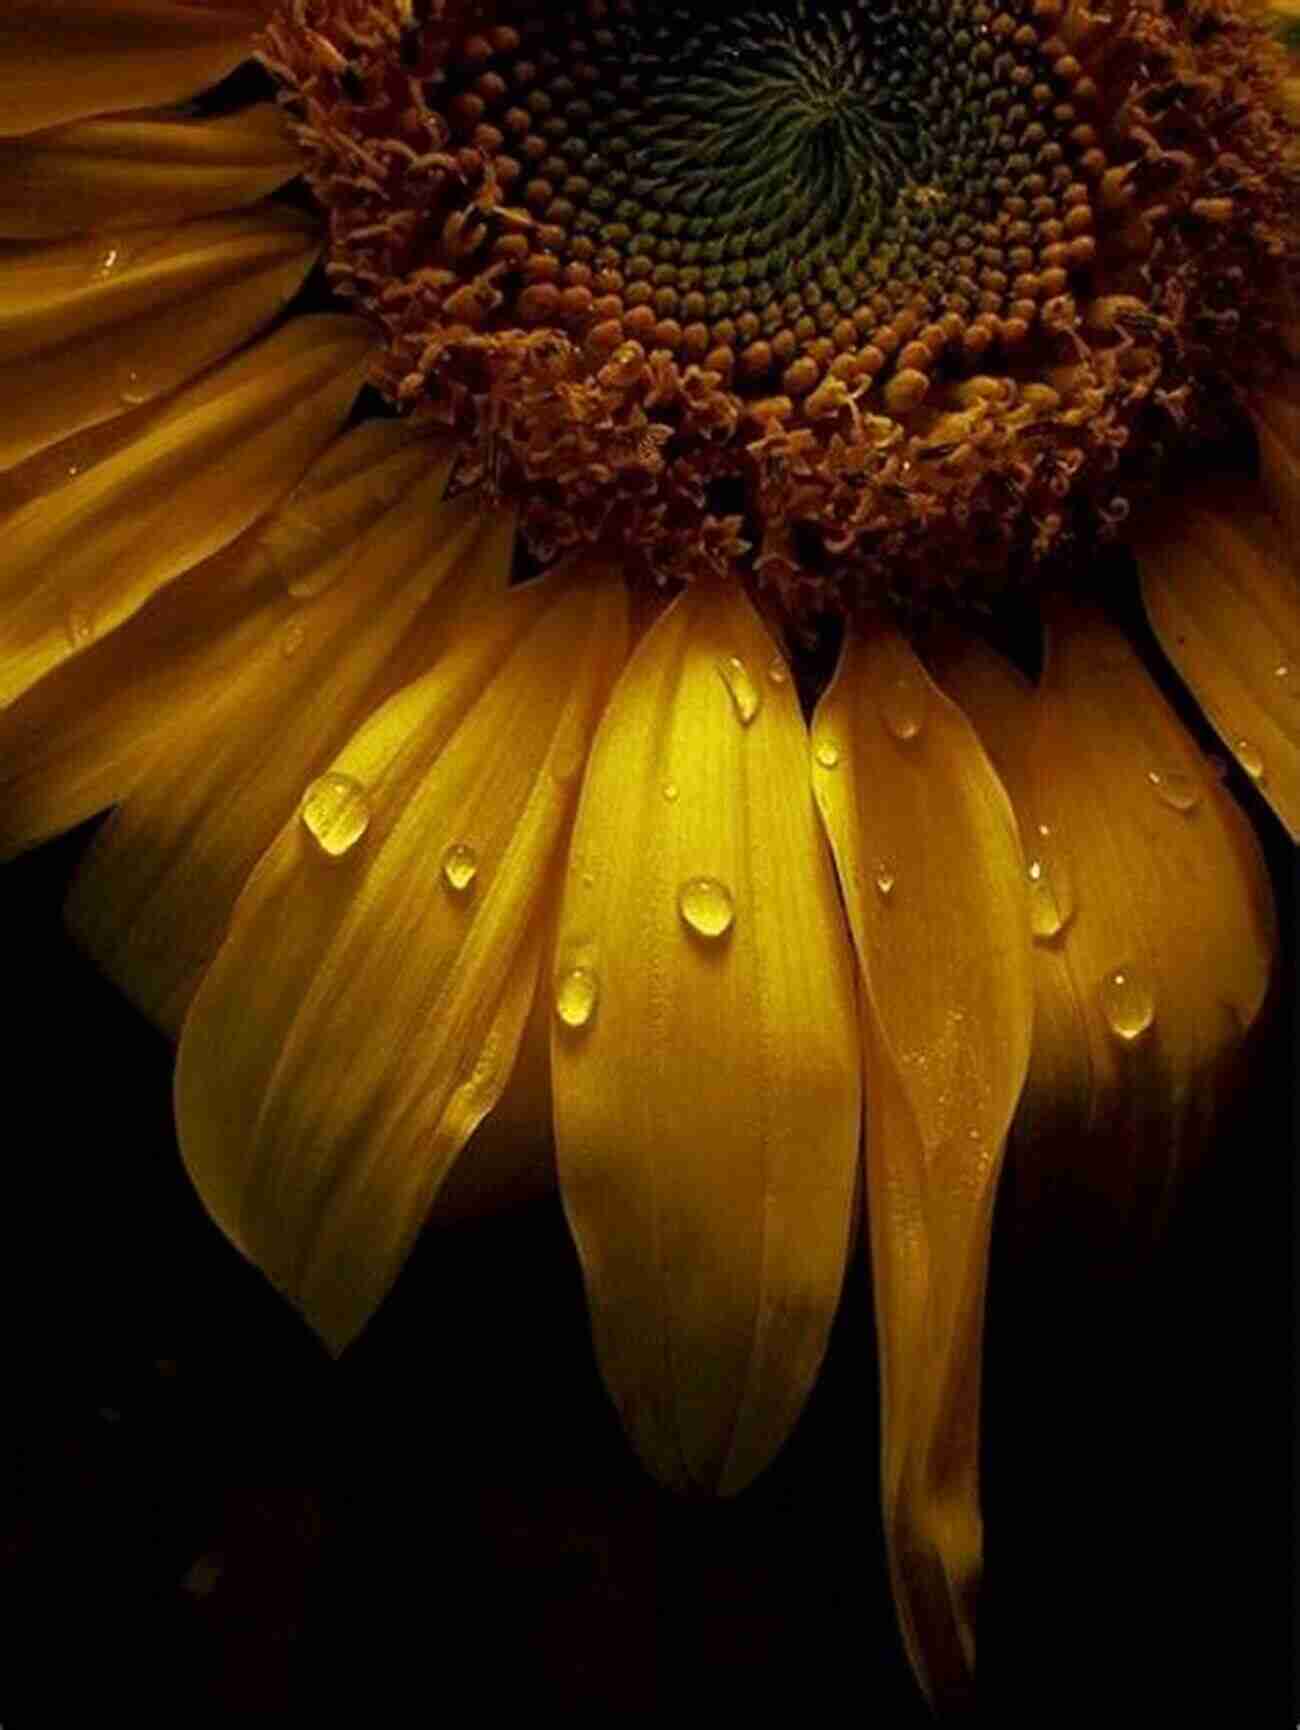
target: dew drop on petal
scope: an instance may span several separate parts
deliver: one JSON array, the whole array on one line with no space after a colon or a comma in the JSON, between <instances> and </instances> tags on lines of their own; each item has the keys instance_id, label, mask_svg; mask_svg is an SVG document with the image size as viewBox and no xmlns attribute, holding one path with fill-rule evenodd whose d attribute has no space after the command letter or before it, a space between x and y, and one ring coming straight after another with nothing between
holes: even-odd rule
<instances>
[{"instance_id":1,"label":"dew drop on petal","mask_svg":"<svg viewBox=\"0 0 1300 1730\"><path fill-rule=\"evenodd\" d=\"M129 407L139 406L148 400L151 393L139 370L129 366L123 374L118 389L119 398L124 406Z\"/></svg>"},{"instance_id":2,"label":"dew drop on petal","mask_svg":"<svg viewBox=\"0 0 1300 1730\"><path fill-rule=\"evenodd\" d=\"M100 279L111 278L124 264L124 250L118 243L104 241L96 247L94 255L93 274Z\"/></svg>"},{"instance_id":3,"label":"dew drop on petal","mask_svg":"<svg viewBox=\"0 0 1300 1730\"><path fill-rule=\"evenodd\" d=\"M94 633L93 621L89 612L80 607L73 607L68 612L65 623L66 634L70 646L75 649L83 648L90 642Z\"/></svg>"},{"instance_id":4,"label":"dew drop on petal","mask_svg":"<svg viewBox=\"0 0 1300 1730\"><path fill-rule=\"evenodd\" d=\"M1278 683L1288 696L1294 699L1300 699L1300 652L1287 649L1274 667L1274 676Z\"/></svg>"},{"instance_id":5,"label":"dew drop on petal","mask_svg":"<svg viewBox=\"0 0 1300 1730\"><path fill-rule=\"evenodd\" d=\"M1252 780L1261 781L1265 778L1265 765L1258 747L1246 737L1238 737L1233 744L1233 749L1239 763Z\"/></svg>"},{"instance_id":6,"label":"dew drop on petal","mask_svg":"<svg viewBox=\"0 0 1300 1730\"><path fill-rule=\"evenodd\" d=\"M734 917L734 903L730 889L721 880L706 876L696 876L686 880L679 889L678 904L682 919L699 936L712 940L722 937L731 928Z\"/></svg>"},{"instance_id":7,"label":"dew drop on petal","mask_svg":"<svg viewBox=\"0 0 1300 1730\"><path fill-rule=\"evenodd\" d=\"M1191 811L1200 802L1201 790L1194 778L1183 771L1149 769L1146 778L1159 799L1172 809L1181 812Z\"/></svg>"},{"instance_id":8,"label":"dew drop on petal","mask_svg":"<svg viewBox=\"0 0 1300 1730\"><path fill-rule=\"evenodd\" d=\"M469 889L477 874L479 861L475 851L465 842L454 842L445 850L442 861L442 872L447 885L458 894L462 894Z\"/></svg>"},{"instance_id":9,"label":"dew drop on petal","mask_svg":"<svg viewBox=\"0 0 1300 1730\"><path fill-rule=\"evenodd\" d=\"M835 768L840 763L840 753L837 745L830 738L822 738L815 746L815 758L818 764L827 769Z\"/></svg>"},{"instance_id":10,"label":"dew drop on petal","mask_svg":"<svg viewBox=\"0 0 1300 1730\"><path fill-rule=\"evenodd\" d=\"M917 737L923 726L926 708L926 693L919 677L913 670L909 669L887 679L881 688L879 696L880 713L887 729L893 737L902 742L909 742Z\"/></svg>"},{"instance_id":11,"label":"dew drop on petal","mask_svg":"<svg viewBox=\"0 0 1300 1730\"><path fill-rule=\"evenodd\" d=\"M785 662L781 656L777 655L768 663L767 674L769 681L774 685L784 685L788 680L788 670Z\"/></svg>"},{"instance_id":12,"label":"dew drop on petal","mask_svg":"<svg viewBox=\"0 0 1300 1730\"><path fill-rule=\"evenodd\" d=\"M1068 876L1062 865L1038 856L1029 862L1027 873L1031 931L1035 939L1048 943L1058 937L1068 924L1073 914Z\"/></svg>"},{"instance_id":13,"label":"dew drop on petal","mask_svg":"<svg viewBox=\"0 0 1300 1730\"><path fill-rule=\"evenodd\" d=\"M1127 1043L1136 1040L1153 1024L1155 1005L1152 989L1140 972L1128 966L1111 970L1103 979L1100 990L1102 1009L1108 1024L1116 1037Z\"/></svg>"},{"instance_id":14,"label":"dew drop on petal","mask_svg":"<svg viewBox=\"0 0 1300 1730\"><path fill-rule=\"evenodd\" d=\"M303 824L323 853L332 858L340 858L353 848L365 832L370 822L371 810L366 790L355 777L342 772L329 772L319 777L308 786L301 802L300 813Z\"/></svg>"},{"instance_id":15,"label":"dew drop on petal","mask_svg":"<svg viewBox=\"0 0 1300 1730\"><path fill-rule=\"evenodd\" d=\"M671 803L676 801L679 795L679 790L677 784L670 780L663 783L662 790L663 799Z\"/></svg>"},{"instance_id":16,"label":"dew drop on petal","mask_svg":"<svg viewBox=\"0 0 1300 1730\"><path fill-rule=\"evenodd\" d=\"M875 882L878 893L883 899L887 899L892 895L896 880L893 872L882 862L877 867L875 875Z\"/></svg>"},{"instance_id":17,"label":"dew drop on petal","mask_svg":"<svg viewBox=\"0 0 1300 1730\"><path fill-rule=\"evenodd\" d=\"M555 1009L558 1019L566 1026L576 1029L584 1027L590 1022L595 1011L599 993L599 979L591 968L579 964L564 969L555 979Z\"/></svg>"},{"instance_id":18,"label":"dew drop on petal","mask_svg":"<svg viewBox=\"0 0 1300 1730\"><path fill-rule=\"evenodd\" d=\"M742 725L749 726L757 715L761 702L761 696L741 658L735 655L719 658L716 664L720 676L727 689L735 712Z\"/></svg>"}]
</instances>

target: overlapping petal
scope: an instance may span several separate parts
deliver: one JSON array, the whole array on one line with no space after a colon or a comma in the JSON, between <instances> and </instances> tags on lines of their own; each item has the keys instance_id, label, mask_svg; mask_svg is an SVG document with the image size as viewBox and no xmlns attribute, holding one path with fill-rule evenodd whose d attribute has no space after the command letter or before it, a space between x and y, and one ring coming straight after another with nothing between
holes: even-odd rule
<instances>
[{"instance_id":1,"label":"overlapping petal","mask_svg":"<svg viewBox=\"0 0 1300 1730\"><path fill-rule=\"evenodd\" d=\"M184 1026L178 1063L177 1110L183 1156L207 1207L235 1242L292 1298L335 1350L352 1340L388 1290L453 1163L507 1083L528 1017L583 755L627 644L622 581L579 571L566 578L517 589L476 614L432 671L397 693L344 748L301 818L291 820L255 870Z\"/></svg>"},{"instance_id":2,"label":"overlapping petal","mask_svg":"<svg viewBox=\"0 0 1300 1730\"><path fill-rule=\"evenodd\" d=\"M699 584L678 599L640 641L602 721L583 788L559 922L552 989L557 1007L551 1065L561 1191L583 1265L600 1368L638 1452L663 1482L735 1492L767 1464L792 1428L817 1372L839 1294L849 1236L860 1127L859 1070L852 962L828 856L811 806L804 725L788 678L771 681L772 644L740 589Z\"/></svg>"},{"instance_id":3,"label":"overlapping petal","mask_svg":"<svg viewBox=\"0 0 1300 1730\"><path fill-rule=\"evenodd\" d=\"M92 232L101 239L99 258L112 246L111 238L138 227L229 211L258 201L297 174L301 159L274 104L260 102L237 112L208 119L149 117L86 120L17 139L0 139L0 237L25 240L61 238Z\"/></svg>"},{"instance_id":4,"label":"overlapping petal","mask_svg":"<svg viewBox=\"0 0 1300 1730\"><path fill-rule=\"evenodd\" d=\"M49 670L128 617L164 584L227 544L287 493L342 423L362 381L371 343L367 326L349 317L325 316L297 319L157 407L126 417L117 449L9 516L0 546L0 707L12 701Z\"/></svg>"},{"instance_id":5,"label":"overlapping petal","mask_svg":"<svg viewBox=\"0 0 1300 1730\"><path fill-rule=\"evenodd\" d=\"M1205 713L1295 839L1300 840L1300 570L1270 514L1243 489L1210 506L1184 503L1146 539L1139 552L1144 604L1163 648Z\"/></svg>"},{"instance_id":6,"label":"overlapping petal","mask_svg":"<svg viewBox=\"0 0 1300 1730\"><path fill-rule=\"evenodd\" d=\"M898 633L873 623L848 641L836 677L814 717L813 741L817 797L833 846L864 982L867 1204L881 1357L884 1508L894 1588L908 1651L928 1696L949 1705L968 1695L974 1663L974 1623L982 1544L978 1483L979 1396L984 1293L993 1203L1005 1140L1029 1060L1033 994L1025 868L1010 802L966 718L934 686Z\"/></svg>"},{"instance_id":7,"label":"overlapping petal","mask_svg":"<svg viewBox=\"0 0 1300 1730\"><path fill-rule=\"evenodd\" d=\"M0 396L7 408L0 427L0 469L11 466L61 439L167 393L230 353L276 317L300 286L319 251L318 226L295 212L268 207L250 213L199 220L179 227L134 231L128 243L77 242L16 248L0 255Z\"/></svg>"},{"instance_id":8,"label":"overlapping petal","mask_svg":"<svg viewBox=\"0 0 1300 1730\"><path fill-rule=\"evenodd\" d=\"M242 0L229 4L193 4L186 0L26 0L8 0L0 15L0 86L6 93L0 116L0 136L16 136L98 114L146 108L180 101L219 81L249 54L253 36L268 10L262 0Z\"/></svg>"}]
</instances>

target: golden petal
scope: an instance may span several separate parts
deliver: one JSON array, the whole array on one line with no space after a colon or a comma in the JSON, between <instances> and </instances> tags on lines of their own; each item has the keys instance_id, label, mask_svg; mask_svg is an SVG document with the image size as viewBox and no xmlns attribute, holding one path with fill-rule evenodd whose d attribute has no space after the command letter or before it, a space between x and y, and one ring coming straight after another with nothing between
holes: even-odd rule
<instances>
[{"instance_id":1,"label":"golden petal","mask_svg":"<svg viewBox=\"0 0 1300 1730\"><path fill-rule=\"evenodd\" d=\"M185 1023L177 1064L177 1113L183 1156L205 1203L228 1234L300 1308L337 1351L362 1328L390 1287L457 1156L506 1086L531 1006L558 861L578 790L572 757L579 761L626 648L626 605L621 582L578 576L517 589L480 612L436 668L389 700L348 744L259 863Z\"/></svg>"},{"instance_id":2,"label":"golden petal","mask_svg":"<svg viewBox=\"0 0 1300 1730\"><path fill-rule=\"evenodd\" d=\"M259 211L199 220L171 229L134 231L129 246L78 242L0 250L0 397L7 405L0 431L0 468L6 468L79 431L167 393L234 350L277 316L300 286L320 250L317 226L297 213L268 207ZM159 342L159 321L166 321L167 341Z\"/></svg>"},{"instance_id":3,"label":"golden petal","mask_svg":"<svg viewBox=\"0 0 1300 1730\"><path fill-rule=\"evenodd\" d=\"M438 505L439 474L429 470L427 453L424 469L411 476L403 496L352 546L319 548L310 576L318 581L341 556L350 565L344 578L305 600L285 591L275 570L253 593L254 606L228 613L225 626L163 678L181 691L160 711L154 691L153 738L132 794L99 836L80 870L67 910L73 933L145 1013L174 1035L251 868L295 809L304 785L321 772L373 710L418 670L425 672L454 628L458 611L506 584L497 523L469 495ZM352 477L335 490L361 502L360 481ZM371 478L380 483L398 467L396 460ZM127 716L140 717L139 698L126 702Z\"/></svg>"},{"instance_id":4,"label":"golden petal","mask_svg":"<svg viewBox=\"0 0 1300 1730\"><path fill-rule=\"evenodd\" d=\"M1300 386L1293 382L1287 388L1260 395L1254 402L1261 477L1270 500L1284 527L1291 549L1300 544Z\"/></svg>"},{"instance_id":5,"label":"golden petal","mask_svg":"<svg viewBox=\"0 0 1300 1730\"><path fill-rule=\"evenodd\" d=\"M602 721L584 785L559 923L552 990L556 1013L551 1057L557 1156L563 1198L584 1269L601 1371L640 1455L663 1482L736 1492L766 1466L793 1426L819 1368L843 1279L857 1166L861 1096L852 962L829 860L811 807L804 726L791 685L766 679L775 648L740 589L699 584L682 595L642 637Z\"/></svg>"},{"instance_id":6,"label":"golden petal","mask_svg":"<svg viewBox=\"0 0 1300 1730\"><path fill-rule=\"evenodd\" d=\"M5 92L0 111L0 136L16 136L95 115L176 103L219 81L250 54L253 39L267 8L257 0L228 5L188 4L181 0L57 0L8 0L0 17L0 86Z\"/></svg>"},{"instance_id":7,"label":"golden petal","mask_svg":"<svg viewBox=\"0 0 1300 1730\"><path fill-rule=\"evenodd\" d=\"M297 319L130 424L133 436L110 456L9 516L0 545L0 706L5 706L54 666L130 616L160 587L227 544L287 493L344 419L364 376L372 337L360 319L323 316Z\"/></svg>"},{"instance_id":8,"label":"golden petal","mask_svg":"<svg viewBox=\"0 0 1300 1730\"><path fill-rule=\"evenodd\" d=\"M816 790L839 870L864 984L867 1206L881 1358L885 1521L894 1589L908 1654L930 1699L951 1704L968 1695L974 1662L974 1615L982 1548L978 1485L979 1394L984 1291L994 1195L1006 1137L1029 1063L1033 985L1024 860L1009 800L965 716L936 688L897 631L874 623L850 640L812 725Z\"/></svg>"},{"instance_id":9,"label":"golden petal","mask_svg":"<svg viewBox=\"0 0 1300 1730\"><path fill-rule=\"evenodd\" d=\"M87 120L0 144L0 237L24 240L61 238L92 231L101 238L140 226L221 213L254 203L294 177L302 162L275 104L259 103L237 112L208 119L153 117Z\"/></svg>"},{"instance_id":10,"label":"golden petal","mask_svg":"<svg viewBox=\"0 0 1300 1730\"><path fill-rule=\"evenodd\" d=\"M1182 503L1139 547L1143 600L1162 647L1207 716L1296 841L1300 839L1300 582L1289 550L1268 512L1248 497L1240 496L1213 507Z\"/></svg>"}]
</instances>

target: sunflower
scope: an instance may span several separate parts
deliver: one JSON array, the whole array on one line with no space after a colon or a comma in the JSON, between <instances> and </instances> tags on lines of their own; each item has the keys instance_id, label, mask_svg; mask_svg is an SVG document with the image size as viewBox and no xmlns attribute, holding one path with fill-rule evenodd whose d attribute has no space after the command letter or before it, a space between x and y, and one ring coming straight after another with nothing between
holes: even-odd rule
<instances>
[{"instance_id":1,"label":"sunflower","mask_svg":"<svg viewBox=\"0 0 1300 1730\"><path fill-rule=\"evenodd\" d=\"M781 1448L817 1375L850 1254L869 1253L879 1331L885 1525L901 1631L923 1689L940 1705L970 1693L981 1548L978 1453L982 1316L994 1196L1009 1143L1021 1232L1068 1197L1111 1242L1148 1243L1239 1080L1274 979L1273 903L1253 830L1113 619L1131 554L1155 636L1239 766L1294 839L1300 832L1300 418L1295 24L1231 0L1124 0L1101 15L1075 0L873 0L689 6L538 0L11 0L0 20L0 705L0 838L11 854L114 805L72 892L70 920L93 955L179 1044L175 1108L184 1163L213 1219L339 1352L366 1326L424 1226L558 1183L584 1275L599 1366L635 1450L665 1484L732 1494Z\"/></svg>"}]
</instances>

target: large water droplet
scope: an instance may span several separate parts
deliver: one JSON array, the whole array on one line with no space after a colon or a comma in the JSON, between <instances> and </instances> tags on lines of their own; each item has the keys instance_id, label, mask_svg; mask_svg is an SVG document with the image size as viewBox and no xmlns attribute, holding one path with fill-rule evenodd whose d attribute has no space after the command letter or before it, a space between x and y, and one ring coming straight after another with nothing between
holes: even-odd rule
<instances>
[{"instance_id":1,"label":"large water droplet","mask_svg":"<svg viewBox=\"0 0 1300 1730\"><path fill-rule=\"evenodd\" d=\"M1192 776L1180 770L1165 770L1149 769L1147 773L1147 780L1163 803L1180 812L1191 811L1201 800L1201 788Z\"/></svg>"},{"instance_id":2,"label":"large water droplet","mask_svg":"<svg viewBox=\"0 0 1300 1730\"><path fill-rule=\"evenodd\" d=\"M129 367L123 372L118 388L119 397L124 407L136 407L147 401L152 393L147 382L138 367Z\"/></svg>"},{"instance_id":3,"label":"large water droplet","mask_svg":"<svg viewBox=\"0 0 1300 1730\"><path fill-rule=\"evenodd\" d=\"M824 768L829 769L835 768L840 763L840 755L839 748L832 739L824 737L817 742L814 753L817 763Z\"/></svg>"},{"instance_id":4,"label":"large water droplet","mask_svg":"<svg viewBox=\"0 0 1300 1730\"><path fill-rule=\"evenodd\" d=\"M555 979L555 1008L558 1019L567 1026L576 1029L584 1027L590 1022L595 1010L599 994L599 981L594 971L586 966L574 965L563 970Z\"/></svg>"},{"instance_id":5,"label":"large water droplet","mask_svg":"<svg viewBox=\"0 0 1300 1730\"><path fill-rule=\"evenodd\" d=\"M343 857L359 840L369 826L371 811L366 790L356 778L345 773L329 772L317 778L306 788L300 808L302 822L323 853L332 858Z\"/></svg>"},{"instance_id":6,"label":"large water droplet","mask_svg":"<svg viewBox=\"0 0 1300 1730\"><path fill-rule=\"evenodd\" d=\"M1233 749L1238 761L1247 774L1255 781L1262 781L1265 777L1265 766L1263 758L1257 746L1246 737L1238 737L1233 744Z\"/></svg>"},{"instance_id":7,"label":"large water droplet","mask_svg":"<svg viewBox=\"0 0 1300 1730\"><path fill-rule=\"evenodd\" d=\"M1152 989L1140 972L1128 966L1111 970L1103 979L1100 990L1103 1013L1113 1033L1126 1043L1136 1040L1152 1025L1155 1013L1155 1003Z\"/></svg>"},{"instance_id":8,"label":"large water droplet","mask_svg":"<svg viewBox=\"0 0 1300 1730\"><path fill-rule=\"evenodd\" d=\"M1068 877L1062 865L1038 856L1028 863L1028 877L1030 920L1032 935L1040 941L1050 942L1063 931L1071 918L1073 910L1069 895Z\"/></svg>"},{"instance_id":9,"label":"large water droplet","mask_svg":"<svg viewBox=\"0 0 1300 1730\"><path fill-rule=\"evenodd\" d=\"M707 876L698 876L687 879L681 886L678 899L680 913L687 925L700 936L712 940L722 937L731 928L734 917L734 901L730 890L721 880Z\"/></svg>"},{"instance_id":10,"label":"large water droplet","mask_svg":"<svg viewBox=\"0 0 1300 1730\"><path fill-rule=\"evenodd\" d=\"M469 889L477 874L479 862L475 851L465 842L455 842L448 846L443 855L442 870L445 881L453 891L462 894Z\"/></svg>"},{"instance_id":11,"label":"large water droplet","mask_svg":"<svg viewBox=\"0 0 1300 1730\"><path fill-rule=\"evenodd\" d=\"M742 725L747 726L751 724L758 712L761 702L760 693L741 658L734 654L719 659L716 664L718 672L729 693L736 714Z\"/></svg>"},{"instance_id":12,"label":"large water droplet","mask_svg":"<svg viewBox=\"0 0 1300 1730\"><path fill-rule=\"evenodd\" d=\"M918 673L908 668L887 678L880 689L879 698L880 713L886 727L893 737L902 742L909 742L917 737L923 727L927 703L926 691Z\"/></svg>"}]
</instances>

